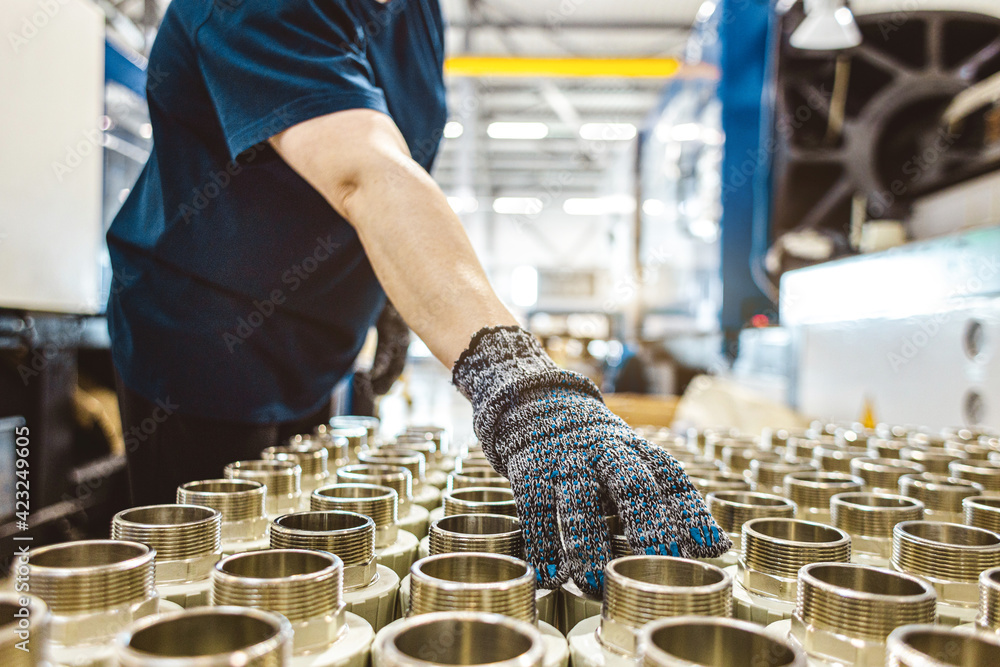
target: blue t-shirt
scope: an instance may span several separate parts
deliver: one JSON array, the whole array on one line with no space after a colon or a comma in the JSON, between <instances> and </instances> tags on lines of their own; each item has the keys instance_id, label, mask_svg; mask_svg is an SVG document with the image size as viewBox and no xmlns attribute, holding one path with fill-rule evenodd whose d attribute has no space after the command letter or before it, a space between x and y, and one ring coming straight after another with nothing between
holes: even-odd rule
<instances>
[{"instance_id":1,"label":"blue t-shirt","mask_svg":"<svg viewBox=\"0 0 1000 667\"><path fill-rule=\"evenodd\" d=\"M353 228L265 143L269 137L310 118L347 109L368 108L389 114L401 131L415 160L429 170L446 120L443 75L443 24L437 0L196 0L172 0L160 28L149 60L147 92L154 144L150 159L107 235L114 274L108 309L114 362L127 387L153 401L169 398L180 413L251 424L294 420L318 410L338 380L346 374L386 299Z\"/></svg>"}]
</instances>

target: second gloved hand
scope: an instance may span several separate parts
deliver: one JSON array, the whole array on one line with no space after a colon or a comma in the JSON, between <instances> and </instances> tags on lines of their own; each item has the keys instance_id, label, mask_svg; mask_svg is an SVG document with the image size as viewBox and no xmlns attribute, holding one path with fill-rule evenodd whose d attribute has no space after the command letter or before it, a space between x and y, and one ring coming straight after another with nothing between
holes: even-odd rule
<instances>
[{"instance_id":1,"label":"second gloved hand","mask_svg":"<svg viewBox=\"0 0 1000 667\"><path fill-rule=\"evenodd\" d=\"M570 577L587 593L600 594L603 569L610 558L609 535L603 518L602 497L616 505L627 540L635 553L714 558L729 549L732 543L711 518L699 493L673 458L635 435L625 423L606 408L596 386L584 376L559 369L544 352L531 334L513 326L480 330L455 366L452 379L473 404L476 432L493 467L511 481L524 533L526 555L537 571L540 587L555 587Z\"/></svg>"}]
</instances>

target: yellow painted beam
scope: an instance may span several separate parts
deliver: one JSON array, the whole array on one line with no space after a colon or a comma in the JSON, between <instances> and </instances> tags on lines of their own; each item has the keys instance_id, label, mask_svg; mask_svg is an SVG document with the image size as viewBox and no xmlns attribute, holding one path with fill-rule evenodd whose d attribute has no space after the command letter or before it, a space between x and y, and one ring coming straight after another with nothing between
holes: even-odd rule
<instances>
[{"instance_id":1,"label":"yellow painted beam","mask_svg":"<svg viewBox=\"0 0 1000 667\"><path fill-rule=\"evenodd\" d=\"M537 77L558 78L669 78L675 76L682 67L676 58L557 58L482 56L455 56L445 59L444 70L446 75L456 77L473 77L477 78L496 77L527 78Z\"/></svg>"}]
</instances>

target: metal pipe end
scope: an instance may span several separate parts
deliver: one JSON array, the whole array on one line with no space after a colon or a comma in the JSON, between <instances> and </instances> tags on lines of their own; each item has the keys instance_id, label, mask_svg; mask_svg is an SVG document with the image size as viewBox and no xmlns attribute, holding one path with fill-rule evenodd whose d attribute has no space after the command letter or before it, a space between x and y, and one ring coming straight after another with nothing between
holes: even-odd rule
<instances>
[{"instance_id":1,"label":"metal pipe end","mask_svg":"<svg viewBox=\"0 0 1000 667\"><path fill-rule=\"evenodd\" d=\"M863 480L866 490L893 493L897 492L899 488L899 480L903 475L925 472L925 468L920 464L910 461L904 461L899 459L885 458L859 457L851 460L851 473Z\"/></svg>"},{"instance_id":2,"label":"metal pipe end","mask_svg":"<svg viewBox=\"0 0 1000 667\"><path fill-rule=\"evenodd\" d=\"M750 475L751 485L754 490L766 493L781 492L783 488L784 477L790 474L817 471L817 466L811 462L791 462L786 460L770 461L754 459L750 463Z\"/></svg>"},{"instance_id":3,"label":"metal pipe end","mask_svg":"<svg viewBox=\"0 0 1000 667\"><path fill-rule=\"evenodd\" d=\"M775 452L761 450L759 447L723 447L721 458L725 471L747 476L751 469L752 462L776 463L781 462L781 457Z\"/></svg>"},{"instance_id":4,"label":"metal pipe end","mask_svg":"<svg viewBox=\"0 0 1000 667\"><path fill-rule=\"evenodd\" d=\"M909 521L897 524L893 531L892 564L895 569L928 579L934 585L942 602L963 606L975 606L978 602L978 578L982 571L1000 565L1000 535L987 530L953 523L926 521Z\"/></svg>"},{"instance_id":5,"label":"metal pipe end","mask_svg":"<svg viewBox=\"0 0 1000 667\"><path fill-rule=\"evenodd\" d=\"M510 481L496 473L492 468L473 468L463 467L461 472L455 472L450 474L448 478L449 488L453 490L467 488L491 487L498 488L510 488Z\"/></svg>"},{"instance_id":6,"label":"metal pipe end","mask_svg":"<svg viewBox=\"0 0 1000 667\"><path fill-rule=\"evenodd\" d=\"M738 570L743 585L749 590L760 595L791 601L796 595L798 570L803 566L815 562L850 562L851 542L849 535L841 529L818 523L792 519L761 518L746 522L742 529L743 550L738 563Z\"/></svg>"},{"instance_id":7,"label":"metal pipe end","mask_svg":"<svg viewBox=\"0 0 1000 667\"><path fill-rule=\"evenodd\" d=\"M833 525L848 532L852 537L852 548L857 551L888 557L891 547L892 530L895 525L903 521L919 520L923 518L924 504L920 501L906 496L866 492L839 493L831 498L831 516Z\"/></svg>"},{"instance_id":8,"label":"metal pipe end","mask_svg":"<svg viewBox=\"0 0 1000 667\"><path fill-rule=\"evenodd\" d=\"M739 491L751 489L749 483L743 475L718 471L706 471L690 476L691 482L703 495L718 491L728 491L732 490Z\"/></svg>"},{"instance_id":9,"label":"metal pipe end","mask_svg":"<svg viewBox=\"0 0 1000 667\"><path fill-rule=\"evenodd\" d=\"M963 667L993 667L1000 663L1000 639L986 633L965 633L958 629L936 625L908 625L896 629L889 636L887 642L886 667L949 667L959 665Z\"/></svg>"},{"instance_id":10,"label":"metal pipe end","mask_svg":"<svg viewBox=\"0 0 1000 667\"><path fill-rule=\"evenodd\" d=\"M358 513L339 511L313 511L288 514L277 518L271 524L270 543L271 549L301 549L327 551L339 557L343 563L343 589L350 590L369 585L377 575L375 552L375 524L370 517Z\"/></svg>"},{"instance_id":11,"label":"metal pipe end","mask_svg":"<svg viewBox=\"0 0 1000 667\"><path fill-rule=\"evenodd\" d=\"M158 564L168 561L194 559L212 555L220 551L222 515L219 511L209 507L198 505L165 504L130 508L117 513L112 520L111 535L112 539L140 542L156 550Z\"/></svg>"},{"instance_id":12,"label":"metal pipe end","mask_svg":"<svg viewBox=\"0 0 1000 667\"><path fill-rule=\"evenodd\" d=\"M297 496L301 493L301 480L302 468L296 463L291 461L261 460L247 460L237 461L227 465L224 469L224 476L228 479L247 479L259 482L266 486L268 497Z\"/></svg>"},{"instance_id":13,"label":"metal pipe end","mask_svg":"<svg viewBox=\"0 0 1000 667\"><path fill-rule=\"evenodd\" d=\"M495 614L472 612L440 612L411 617L390 626L377 636L374 651L374 667L429 667L443 665L506 667L542 667L545 651L542 637L537 628L526 622Z\"/></svg>"},{"instance_id":14,"label":"metal pipe end","mask_svg":"<svg viewBox=\"0 0 1000 667\"><path fill-rule=\"evenodd\" d=\"M267 667L292 664L293 631L290 622L279 614L245 607L198 607L181 611L150 616L136 622L116 638L116 653L120 667L230 667L237 664L243 667Z\"/></svg>"},{"instance_id":15,"label":"metal pipe end","mask_svg":"<svg viewBox=\"0 0 1000 667\"><path fill-rule=\"evenodd\" d=\"M961 520L963 512L963 501L966 497L982 495L983 487L977 483L950 476L924 472L904 475L899 478L899 490L903 495L920 500L925 505L925 512L932 516L938 514L947 520Z\"/></svg>"},{"instance_id":16,"label":"metal pipe end","mask_svg":"<svg viewBox=\"0 0 1000 667\"><path fill-rule=\"evenodd\" d=\"M337 469L337 484L348 483L363 483L389 487L397 492L400 513L407 509L412 499L412 487L413 479L409 470L398 466L365 464L356 464Z\"/></svg>"},{"instance_id":17,"label":"metal pipe end","mask_svg":"<svg viewBox=\"0 0 1000 667\"><path fill-rule=\"evenodd\" d=\"M806 659L803 652L786 641L769 636L763 627L749 622L732 619L700 617L679 617L655 621L647 624L640 633L639 650L644 667L692 667L696 665L708 667L806 667Z\"/></svg>"},{"instance_id":18,"label":"metal pipe end","mask_svg":"<svg viewBox=\"0 0 1000 667\"><path fill-rule=\"evenodd\" d=\"M239 479L212 479L189 482L177 488L176 503L183 505L198 505L213 508L221 513L223 524L256 519L264 519L265 512L266 487L258 481Z\"/></svg>"},{"instance_id":19,"label":"metal pipe end","mask_svg":"<svg viewBox=\"0 0 1000 667\"><path fill-rule=\"evenodd\" d=\"M411 588L409 616L439 611L483 611L500 614L532 623L536 620L534 568L525 561L505 555L481 553L442 553L418 560L410 568Z\"/></svg>"},{"instance_id":20,"label":"metal pipe end","mask_svg":"<svg viewBox=\"0 0 1000 667\"><path fill-rule=\"evenodd\" d=\"M521 531L520 521L516 518L505 515L485 514L460 514L443 517L430 523L429 533L429 555L458 552L478 552L502 554L522 559L524 547Z\"/></svg>"},{"instance_id":21,"label":"metal pipe end","mask_svg":"<svg viewBox=\"0 0 1000 667\"><path fill-rule=\"evenodd\" d=\"M982 528L996 532L1000 532L1000 497L988 496L971 496L963 500L964 520L966 525Z\"/></svg>"},{"instance_id":22,"label":"metal pipe end","mask_svg":"<svg viewBox=\"0 0 1000 667\"><path fill-rule=\"evenodd\" d=\"M503 514L517 518L517 508L513 493L510 489L490 487L467 487L469 488L454 489L445 492L442 497L444 515L449 516L459 514Z\"/></svg>"},{"instance_id":23,"label":"metal pipe end","mask_svg":"<svg viewBox=\"0 0 1000 667\"><path fill-rule=\"evenodd\" d=\"M982 485L988 494L1000 494L1000 462L976 460L959 460L949 463L949 472L952 476L978 483Z\"/></svg>"},{"instance_id":24,"label":"metal pipe end","mask_svg":"<svg viewBox=\"0 0 1000 667\"><path fill-rule=\"evenodd\" d=\"M424 454L413 450L403 448L381 447L377 449L372 449L359 453L359 461L365 464L395 466L405 468L410 472L412 480L416 483L422 481L425 477L426 460Z\"/></svg>"},{"instance_id":25,"label":"metal pipe end","mask_svg":"<svg viewBox=\"0 0 1000 667\"><path fill-rule=\"evenodd\" d=\"M812 458L821 472L836 472L849 474L851 470L850 465L851 460L855 458L867 457L870 451L865 447L856 447L823 446L815 448Z\"/></svg>"},{"instance_id":26,"label":"metal pipe end","mask_svg":"<svg viewBox=\"0 0 1000 667\"><path fill-rule=\"evenodd\" d=\"M266 447L261 453L262 460L290 461L301 466L301 477L326 477L329 473L328 469L329 451L321 443L313 442L297 446L291 445Z\"/></svg>"},{"instance_id":27,"label":"metal pipe end","mask_svg":"<svg viewBox=\"0 0 1000 667\"><path fill-rule=\"evenodd\" d=\"M1000 632L1000 566L983 571L979 578L979 611L976 622L979 627L995 632Z\"/></svg>"},{"instance_id":28,"label":"metal pipe end","mask_svg":"<svg viewBox=\"0 0 1000 667\"><path fill-rule=\"evenodd\" d=\"M395 490L389 487L370 484L337 484L320 488L313 492L310 499L312 511L340 511L353 512L370 517L375 524L377 535L379 531L385 532L396 526L398 519L398 495ZM395 540L395 533L389 543Z\"/></svg>"},{"instance_id":29,"label":"metal pipe end","mask_svg":"<svg viewBox=\"0 0 1000 667\"><path fill-rule=\"evenodd\" d=\"M924 466L927 472L931 473L949 475L949 469L948 467L951 462L965 458L962 454L941 449L925 449L910 445L912 446L905 448L900 451L900 459L915 462Z\"/></svg>"},{"instance_id":30,"label":"metal pipe end","mask_svg":"<svg viewBox=\"0 0 1000 667\"><path fill-rule=\"evenodd\" d=\"M744 491L718 491L707 494L706 499L708 509L723 531L730 533L740 533L743 524L750 520L758 518L793 518L797 506L791 501L780 496L763 493Z\"/></svg>"},{"instance_id":31,"label":"metal pipe end","mask_svg":"<svg viewBox=\"0 0 1000 667\"><path fill-rule=\"evenodd\" d=\"M784 479L784 495L796 504L801 515L813 511L828 512L830 507L830 499L836 494L850 492L861 492L864 487L864 481L857 476L836 472L804 472L787 475Z\"/></svg>"}]
</instances>

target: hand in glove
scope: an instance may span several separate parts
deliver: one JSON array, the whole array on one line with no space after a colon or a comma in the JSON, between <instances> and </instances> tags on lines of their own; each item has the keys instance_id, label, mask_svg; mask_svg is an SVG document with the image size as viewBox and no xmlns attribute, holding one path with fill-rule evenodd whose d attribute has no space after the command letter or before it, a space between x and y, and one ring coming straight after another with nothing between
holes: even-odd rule
<instances>
[{"instance_id":1,"label":"hand in glove","mask_svg":"<svg viewBox=\"0 0 1000 667\"><path fill-rule=\"evenodd\" d=\"M374 415L375 401L376 396L384 395L389 391L404 369L407 351L410 340L410 329L391 302L387 301L376 323L377 343L371 370L355 372L353 383L352 412L361 415Z\"/></svg>"},{"instance_id":2,"label":"hand in glove","mask_svg":"<svg viewBox=\"0 0 1000 667\"><path fill-rule=\"evenodd\" d=\"M527 558L536 569L540 588L554 588L571 576L583 591L599 595L603 584L603 569L610 558L609 537L602 510L602 495L615 505L628 542L636 553L706 558L719 556L731 547L731 542L712 519L702 499L674 458L635 435L631 428L607 409L596 386L587 377L557 368L532 335L514 326L479 330L453 368L453 382L473 404L475 429L492 467L511 481L524 534Z\"/></svg>"}]
</instances>

